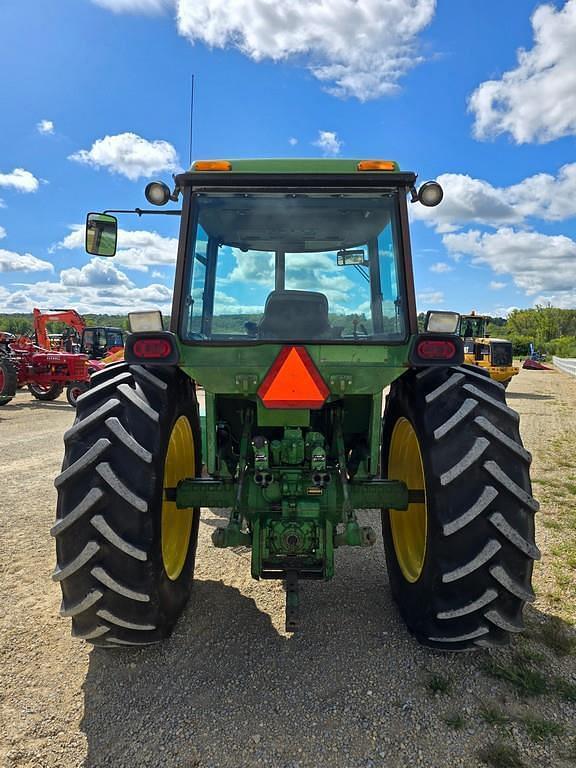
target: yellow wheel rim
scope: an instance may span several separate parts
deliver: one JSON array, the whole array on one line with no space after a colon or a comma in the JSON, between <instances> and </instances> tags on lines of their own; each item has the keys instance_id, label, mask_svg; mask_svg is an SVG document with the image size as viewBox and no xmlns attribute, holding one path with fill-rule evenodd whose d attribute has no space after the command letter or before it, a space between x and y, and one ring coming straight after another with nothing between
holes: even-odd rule
<instances>
[{"instance_id":1,"label":"yellow wheel rim","mask_svg":"<svg viewBox=\"0 0 576 768\"><path fill-rule=\"evenodd\" d=\"M419 579L423 568L427 544L427 510L425 497L424 503L411 503L407 510L390 510L390 522L394 547L399 566L406 580L413 583ZM392 433L388 464L388 478L403 481L410 490L425 490L424 469L417 435L411 423L402 416L396 423Z\"/></svg>"},{"instance_id":2,"label":"yellow wheel rim","mask_svg":"<svg viewBox=\"0 0 576 768\"><path fill-rule=\"evenodd\" d=\"M161 528L161 544L164 569L171 580L176 580L184 567L189 548L193 519L193 510L177 509L175 501L169 501L165 500L164 488L175 488L182 479L194 476L195 464L195 451L193 435L190 423L186 416L180 416L173 426L168 445L164 470L163 494Z\"/></svg>"}]
</instances>

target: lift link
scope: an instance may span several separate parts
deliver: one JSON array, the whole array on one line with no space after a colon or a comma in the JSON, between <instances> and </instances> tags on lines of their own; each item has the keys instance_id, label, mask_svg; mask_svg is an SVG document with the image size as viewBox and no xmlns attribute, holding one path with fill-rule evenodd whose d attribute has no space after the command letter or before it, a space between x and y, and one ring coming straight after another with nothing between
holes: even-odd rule
<instances>
[{"instance_id":1,"label":"lift link","mask_svg":"<svg viewBox=\"0 0 576 768\"><path fill-rule=\"evenodd\" d=\"M251 436L253 412L247 409L244 413L244 420L240 448L240 453L238 467L238 483L232 487L235 492L228 525L224 528L216 528L211 536L214 546L220 548L236 546L251 546L252 540L251 534L242 530L242 503L244 486L248 461L248 448Z\"/></svg>"},{"instance_id":2,"label":"lift link","mask_svg":"<svg viewBox=\"0 0 576 768\"><path fill-rule=\"evenodd\" d=\"M334 439L338 463L338 472L342 493L342 522L344 526L344 531L335 535L334 542L335 547L344 545L368 547L374 545L376 538L374 530L369 526L360 526L356 518L355 507L351 502L349 490L350 486L346 464L346 456L344 438L342 427L343 414L341 408L335 411L334 422Z\"/></svg>"}]
</instances>

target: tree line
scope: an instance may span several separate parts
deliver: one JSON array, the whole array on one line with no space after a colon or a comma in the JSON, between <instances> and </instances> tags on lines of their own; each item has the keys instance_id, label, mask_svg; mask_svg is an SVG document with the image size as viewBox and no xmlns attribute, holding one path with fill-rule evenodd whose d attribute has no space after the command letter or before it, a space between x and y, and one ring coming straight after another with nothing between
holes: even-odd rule
<instances>
[{"instance_id":1,"label":"tree line","mask_svg":"<svg viewBox=\"0 0 576 768\"><path fill-rule=\"evenodd\" d=\"M34 332L32 313L16 313L14 314L0 314L0 330L17 335L26 335ZM102 326L119 327L125 330L128 330L128 320L127 315L95 314L84 314L83 317L88 326ZM64 323L60 322L48 322L47 327L49 333L60 333L66 327Z\"/></svg>"},{"instance_id":2,"label":"tree line","mask_svg":"<svg viewBox=\"0 0 576 768\"><path fill-rule=\"evenodd\" d=\"M538 351L561 357L576 357L576 309L560 309L550 305L544 306L538 305L534 308L512 310L507 318L499 317L489 317L487 325L487 332L490 337L497 338L504 338L510 340L513 346L513 354L517 356L529 356L531 344ZM418 317L420 329L424 326L425 314L421 313Z\"/></svg>"},{"instance_id":3,"label":"tree line","mask_svg":"<svg viewBox=\"0 0 576 768\"><path fill-rule=\"evenodd\" d=\"M520 356L529 355L531 343L536 350L561 357L576 357L576 309L561 309L548 305L527 309L518 309L511 311L507 318L499 317L490 317L487 329L491 337L507 338L512 342L514 354ZM0 330L19 335L33 332L33 323L32 314L18 313L16 314L0 314ZM110 326L128 329L128 320L126 315L101 314L85 314L84 318L89 326ZM63 323L52 323L48 325L51 332L58 333L64 329ZM421 313L418 318L421 330L423 327L425 314ZM164 317L165 327L169 327L169 319Z\"/></svg>"}]
</instances>

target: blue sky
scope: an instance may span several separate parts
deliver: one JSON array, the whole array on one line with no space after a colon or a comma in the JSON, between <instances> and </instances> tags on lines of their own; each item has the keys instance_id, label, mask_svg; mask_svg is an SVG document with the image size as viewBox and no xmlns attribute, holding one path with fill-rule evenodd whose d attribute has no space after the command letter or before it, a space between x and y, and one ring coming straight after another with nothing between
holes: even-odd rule
<instances>
[{"instance_id":1,"label":"blue sky","mask_svg":"<svg viewBox=\"0 0 576 768\"><path fill-rule=\"evenodd\" d=\"M416 171L422 180L438 177L445 189L445 201L434 211L411 205L413 249L419 310L437 307L504 314L508 309L549 302L557 306L576 308L576 0L543 4L535 1L457 0L273 0L61 0L56 4L38 0L2 0L0 11L0 311L28 311L34 306L72 306L82 311L124 311L135 306L170 308L177 219L122 217L119 257L107 261L90 259L83 251L81 227L87 211L144 206L144 185L152 178L165 178L188 163L190 77L196 75L193 157L378 157L397 160L403 169Z\"/></svg>"}]
</instances>

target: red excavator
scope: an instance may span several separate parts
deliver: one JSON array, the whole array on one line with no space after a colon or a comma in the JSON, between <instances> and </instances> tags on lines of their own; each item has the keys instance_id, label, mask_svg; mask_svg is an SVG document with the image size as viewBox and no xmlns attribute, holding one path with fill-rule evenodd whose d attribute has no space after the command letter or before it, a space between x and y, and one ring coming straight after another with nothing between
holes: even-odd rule
<instances>
[{"instance_id":1,"label":"red excavator","mask_svg":"<svg viewBox=\"0 0 576 768\"><path fill-rule=\"evenodd\" d=\"M48 322L63 322L67 327L63 333L60 344L60 350L70 352L76 351L86 355L93 360L100 360L123 349L124 345L124 333L120 327L98 326L87 326L85 319L74 309L58 309L42 310L35 308L33 312L34 328L37 344L45 349L53 348L47 329Z\"/></svg>"}]
</instances>

